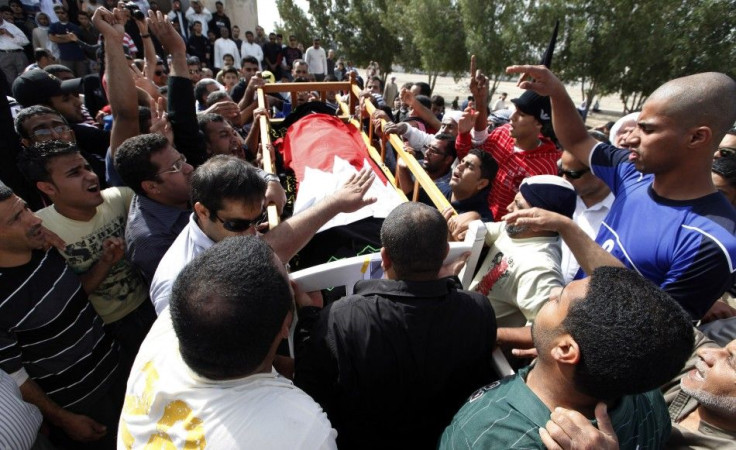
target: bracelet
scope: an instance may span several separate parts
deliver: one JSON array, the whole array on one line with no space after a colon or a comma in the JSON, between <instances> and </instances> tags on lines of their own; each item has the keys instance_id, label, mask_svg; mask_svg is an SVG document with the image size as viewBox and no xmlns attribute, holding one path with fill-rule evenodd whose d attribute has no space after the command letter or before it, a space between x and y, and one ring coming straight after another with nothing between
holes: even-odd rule
<instances>
[{"instance_id":1,"label":"bracelet","mask_svg":"<svg viewBox=\"0 0 736 450\"><path fill-rule=\"evenodd\" d=\"M150 38L150 34L141 34L140 37L143 38Z\"/></svg>"}]
</instances>

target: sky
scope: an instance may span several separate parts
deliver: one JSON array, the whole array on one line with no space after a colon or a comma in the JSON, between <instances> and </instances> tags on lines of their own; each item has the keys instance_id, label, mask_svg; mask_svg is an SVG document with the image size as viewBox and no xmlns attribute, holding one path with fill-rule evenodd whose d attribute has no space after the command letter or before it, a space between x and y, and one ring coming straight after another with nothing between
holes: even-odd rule
<instances>
[{"instance_id":1,"label":"sky","mask_svg":"<svg viewBox=\"0 0 736 450\"><path fill-rule=\"evenodd\" d=\"M280 18L275 0L257 0L258 18L259 25L263 26L267 33L268 32L272 31L274 22L279 22ZM295 3L305 11L308 11L308 4L307 0L295 0Z\"/></svg>"}]
</instances>

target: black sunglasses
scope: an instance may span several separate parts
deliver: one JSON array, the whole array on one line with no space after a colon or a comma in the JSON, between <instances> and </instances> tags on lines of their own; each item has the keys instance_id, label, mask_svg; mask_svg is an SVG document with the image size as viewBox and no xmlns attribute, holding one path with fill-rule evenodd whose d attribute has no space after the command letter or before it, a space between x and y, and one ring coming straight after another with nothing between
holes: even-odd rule
<instances>
[{"instance_id":1,"label":"black sunglasses","mask_svg":"<svg viewBox=\"0 0 736 450\"><path fill-rule=\"evenodd\" d=\"M736 155L736 148L732 147L720 147L719 146L718 151L722 157L732 157Z\"/></svg>"},{"instance_id":2,"label":"black sunglasses","mask_svg":"<svg viewBox=\"0 0 736 450\"><path fill-rule=\"evenodd\" d=\"M576 180L580 178L586 174L591 169L587 168L578 171L574 171L564 170L560 168L559 170L558 168L558 176L562 177L566 176L571 179Z\"/></svg>"},{"instance_id":3,"label":"black sunglasses","mask_svg":"<svg viewBox=\"0 0 736 450\"><path fill-rule=\"evenodd\" d=\"M215 218L219 220L223 224L223 228L228 231L235 232L242 232L252 227L257 227L261 223L267 220L267 211L265 208L260 215L256 218L251 220L244 219L240 219L222 220L219 216L215 214Z\"/></svg>"}]
</instances>

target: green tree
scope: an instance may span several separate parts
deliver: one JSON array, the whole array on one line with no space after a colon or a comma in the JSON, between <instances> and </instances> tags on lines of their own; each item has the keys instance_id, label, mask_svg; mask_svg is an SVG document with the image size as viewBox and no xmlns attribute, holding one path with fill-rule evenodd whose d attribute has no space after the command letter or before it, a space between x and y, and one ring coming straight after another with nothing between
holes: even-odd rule
<instances>
[{"instance_id":1,"label":"green tree","mask_svg":"<svg viewBox=\"0 0 736 450\"><path fill-rule=\"evenodd\" d=\"M295 4L294 0L276 0L277 8L282 19L283 23L283 27L277 27L277 31L282 33L285 37L292 34L296 36L299 42L305 43L309 43L314 35L314 30L311 23L306 14L300 7Z\"/></svg>"},{"instance_id":2,"label":"green tree","mask_svg":"<svg viewBox=\"0 0 736 450\"><path fill-rule=\"evenodd\" d=\"M412 36L412 41L420 56L421 65L428 76L428 82L433 90L439 74L450 73L457 79L465 72L469 60L465 44L465 36L462 18L458 7L453 0L411 0L406 10L404 23L406 29Z\"/></svg>"}]
</instances>

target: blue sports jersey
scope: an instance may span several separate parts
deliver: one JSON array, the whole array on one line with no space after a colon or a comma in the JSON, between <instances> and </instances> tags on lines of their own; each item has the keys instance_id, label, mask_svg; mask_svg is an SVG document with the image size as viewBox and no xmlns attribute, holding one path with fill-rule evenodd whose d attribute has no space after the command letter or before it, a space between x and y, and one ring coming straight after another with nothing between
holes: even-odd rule
<instances>
[{"instance_id":1,"label":"blue sports jersey","mask_svg":"<svg viewBox=\"0 0 736 450\"><path fill-rule=\"evenodd\" d=\"M669 200L656 194L652 187L653 175L639 173L633 164L628 162L629 151L601 143L594 148L590 158L591 171L608 185L616 197L609 213L601 225L596 242L629 267L657 284L679 302L694 319L700 319L734 281L734 262L736 258L736 211L721 193L717 192L694 200L680 201Z\"/></svg>"}]
</instances>

